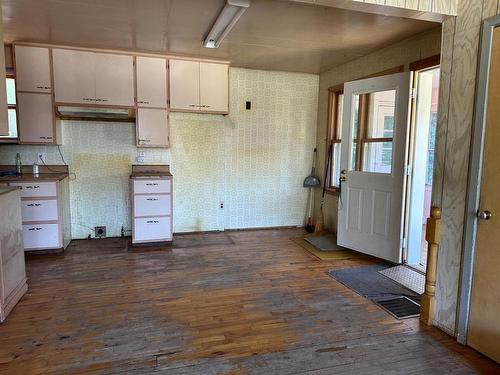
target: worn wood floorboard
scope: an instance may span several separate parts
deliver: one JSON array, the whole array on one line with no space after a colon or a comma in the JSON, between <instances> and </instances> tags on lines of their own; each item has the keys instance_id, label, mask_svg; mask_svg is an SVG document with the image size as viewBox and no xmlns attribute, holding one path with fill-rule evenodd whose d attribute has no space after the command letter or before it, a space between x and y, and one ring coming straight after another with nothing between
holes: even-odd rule
<instances>
[{"instance_id":1,"label":"worn wood floorboard","mask_svg":"<svg viewBox=\"0 0 500 375\"><path fill-rule=\"evenodd\" d=\"M289 239L302 233L300 229L229 232L230 241L217 242L217 236L205 246L198 246L196 239L182 238L187 247L169 249L139 250L130 248L125 239L109 239L97 241L74 241L63 255L51 256L30 256L27 260L29 291L0 329L0 374L197 374L209 375L284 374L450 374L499 373L499 367L469 348L463 347L437 329L422 327L416 319L398 321L372 303L337 282L326 274L329 269L353 267L376 262L374 258L334 261L320 261Z\"/></svg>"}]
</instances>

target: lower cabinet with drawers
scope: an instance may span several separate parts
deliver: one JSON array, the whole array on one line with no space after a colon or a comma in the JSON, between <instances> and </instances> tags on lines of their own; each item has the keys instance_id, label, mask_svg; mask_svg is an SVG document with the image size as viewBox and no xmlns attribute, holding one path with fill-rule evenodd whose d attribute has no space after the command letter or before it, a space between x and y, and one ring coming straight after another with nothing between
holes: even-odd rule
<instances>
[{"instance_id":1,"label":"lower cabinet with drawers","mask_svg":"<svg viewBox=\"0 0 500 375\"><path fill-rule=\"evenodd\" d=\"M12 182L8 184L11 186L16 186L21 188L21 204L22 228L24 247L24 251L55 250L64 250L68 245L71 240L70 215L69 204L69 187L68 178L55 181L32 181Z\"/></svg>"},{"instance_id":2,"label":"lower cabinet with drawers","mask_svg":"<svg viewBox=\"0 0 500 375\"><path fill-rule=\"evenodd\" d=\"M143 173L137 174L132 173L130 185L131 186L132 216L132 244L169 242L173 240L172 229L172 177L169 173L148 175Z\"/></svg>"}]
</instances>

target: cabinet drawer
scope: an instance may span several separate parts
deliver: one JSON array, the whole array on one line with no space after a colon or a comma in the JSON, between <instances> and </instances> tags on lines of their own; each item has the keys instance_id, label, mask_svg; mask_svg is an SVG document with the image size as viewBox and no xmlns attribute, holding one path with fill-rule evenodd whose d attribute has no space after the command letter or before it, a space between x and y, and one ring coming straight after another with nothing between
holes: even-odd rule
<instances>
[{"instance_id":1,"label":"cabinet drawer","mask_svg":"<svg viewBox=\"0 0 500 375\"><path fill-rule=\"evenodd\" d=\"M171 195L134 195L134 217L171 215Z\"/></svg>"},{"instance_id":2,"label":"cabinet drawer","mask_svg":"<svg viewBox=\"0 0 500 375\"><path fill-rule=\"evenodd\" d=\"M171 217L161 217L159 218L138 218L134 219L134 225L135 225L133 242L152 241L150 242L159 241L168 241L172 239L172 222Z\"/></svg>"},{"instance_id":3,"label":"cabinet drawer","mask_svg":"<svg viewBox=\"0 0 500 375\"><path fill-rule=\"evenodd\" d=\"M59 228L59 224L37 224L33 225L23 225L23 234L24 246L25 250L36 249L40 248L55 249L61 247L60 243Z\"/></svg>"},{"instance_id":4,"label":"cabinet drawer","mask_svg":"<svg viewBox=\"0 0 500 375\"><path fill-rule=\"evenodd\" d=\"M11 183L10 186L17 186L21 187L21 197L57 197L57 182L34 182L32 183Z\"/></svg>"},{"instance_id":5,"label":"cabinet drawer","mask_svg":"<svg viewBox=\"0 0 500 375\"><path fill-rule=\"evenodd\" d=\"M58 209L57 200L23 200L21 203L22 218L23 222L34 221L45 221L58 220Z\"/></svg>"},{"instance_id":6,"label":"cabinet drawer","mask_svg":"<svg viewBox=\"0 0 500 375\"><path fill-rule=\"evenodd\" d=\"M150 194L167 193L171 193L171 180L134 180L134 194Z\"/></svg>"}]
</instances>

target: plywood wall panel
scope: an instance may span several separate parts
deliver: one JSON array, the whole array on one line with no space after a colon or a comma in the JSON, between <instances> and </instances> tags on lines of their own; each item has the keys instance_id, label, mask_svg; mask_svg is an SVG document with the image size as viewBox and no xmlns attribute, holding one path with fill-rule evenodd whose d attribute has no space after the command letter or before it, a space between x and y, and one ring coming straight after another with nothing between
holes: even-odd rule
<instances>
[{"instance_id":1,"label":"plywood wall panel","mask_svg":"<svg viewBox=\"0 0 500 375\"><path fill-rule=\"evenodd\" d=\"M433 2L437 1L435 0L419 0L419 2L418 9L421 11L429 12L433 11Z\"/></svg>"},{"instance_id":2,"label":"plywood wall panel","mask_svg":"<svg viewBox=\"0 0 500 375\"><path fill-rule=\"evenodd\" d=\"M417 0L406 0L406 3L405 8L407 9L411 9L418 10L419 1Z\"/></svg>"},{"instance_id":3,"label":"plywood wall panel","mask_svg":"<svg viewBox=\"0 0 500 375\"><path fill-rule=\"evenodd\" d=\"M450 13L451 2L457 0L432 0L432 7L431 11L437 13L450 14L449 11Z\"/></svg>"},{"instance_id":4,"label":"plywood wall panel","mask_svg":"<svg viewBox=\"0 0 500 375\"><path fill-rule=\"evenodd\" d=\"M485 19L496 15L498 11L498 0L484 0L483 9L483 18Z\"/></svg>"},{"instance_id":5,"label":"plywood wall panel","mask_svg":"<svg viewBox=\"0 0 500 375\"><path fill-rule=\"evenodd\" d=\"M436 292L436 309L434 320L436 325L451 334L455 334L456 316L458 301L458 288L461 269L462 245L465 211L469 156L473 118L480 33L481 27L483 0L460 0L453 38L443 39L443 49L447 50L452 47L451 82L449 86L449 100L440 104L440 113L447 113L447 121L443 123L444 115L441 115L438 126L443 128L439 130L440 137L446 130L446 140L444 146L440 138L439 148L445 147L439 151L439 162L443 162L442 158L444 153L444 169L436 171L436 175L440 174L442 190L440 206L442 211L441 243L438 256L438 266ZM442 86L441 91L447 91L448 87ZM441 97L447 96L445 92Z\"/></svg>"}]
</instances>

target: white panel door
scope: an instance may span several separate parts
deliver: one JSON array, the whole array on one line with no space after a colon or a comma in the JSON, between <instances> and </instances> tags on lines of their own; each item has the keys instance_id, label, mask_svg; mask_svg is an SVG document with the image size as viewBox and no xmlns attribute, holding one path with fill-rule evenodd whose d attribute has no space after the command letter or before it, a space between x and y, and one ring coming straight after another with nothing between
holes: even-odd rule
<instances>
[{"instance_id":1,"label":"white panel door","mask_svg":"<svg viewBox=\"0 0 500 375\"><path fill-rule=\"evenodd\" d=\"M137 100L137 105L140 107L167 108L167 76L166 59L138 56L136 60Z\"/></svg>"},{"instance_id":2,"label":"white panel door","mask_svg":"<svg viewBox=\"0 0 500 375\"><path fill-rule=\"evenodd\" d=\"M202 111L228 112L229 96L228 76L229 72L227 64L213 63L206 63L202 62L200 65L200 106Z\"/></svg>"},{"instance_id":3,"label":"white panel door","mask_svg":"<svg viewBox=\"0 0 500 375\"><path fill-rule=\"evenodd\" d=\"M15 52L16 83L18 91L41 92L49 93L52 92L51 84L50 49L43 47L23 46L15 45Z\"/></svg>"},{"instance_id":4,"label":"white panel door","mask_svg":"<svg viewBox=\"0 0 500 375\"><path fill-rule=\"evenodd\" d=\"M97 104L123 106L134 106L134 78L133 57L125 55L106 54L96 53L95 56L96 61L95 72L96 98Z\"/></svg>"},{"instance_id":5,"label":"white panel door","mask_svg":"<svg viewBox=\"0 0 500 375\"><path fill-rule=\"evenodd\" d=\"M90 52L59 49L53 49L53 65L55 101L59 103L90 104L95 104L96 93L95 92L95 54Z\"/></svg>"},{"instance_id":6,"label":"white panel door","mask_svg":"<svg viewBox=\"0 0 500 375\"><path fill-rule=\"evenodd\" d=\"M166 109L138 108L137 113L137 147L162 147L164 148L169 146L169 132L168 113Z\"/></svg>"},{"instance_id":7,"label":"white panel door","mask_svg":"<svg viewBox=\"0 0 500 375\"><path fill-rule=\"evenodd\" d=\"M179 60L173 59L169 61L170 106L171 110L183 110L196 111L200 110L200 63L195 61Z\"/></svg>"},{"instance_id":8,"label":"white panel door","mask_svg":"<svg viewBox=\"0 0 500 375\"><path fill-rule=\"evenodd\" d=\"M342 124L341 187L341 194L339 202L338 241L339 245L397 263L401 263L402 243L402 223L406 180L404 171L407 158L411 73L401 73L392 75L346 83L344 87L344 107ZM358 129L361 123L367 123L366 127ZM366 106L361 103L367 102Z\"/></svg>"}]
</instances>

